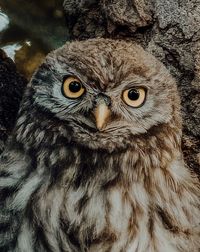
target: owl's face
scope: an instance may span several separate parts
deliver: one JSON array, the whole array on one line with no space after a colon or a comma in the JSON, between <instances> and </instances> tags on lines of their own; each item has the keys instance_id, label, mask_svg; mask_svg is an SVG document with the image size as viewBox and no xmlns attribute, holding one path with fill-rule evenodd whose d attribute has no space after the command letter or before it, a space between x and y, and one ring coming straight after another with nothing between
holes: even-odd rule
<instances>
[{"instance_id":1,"label":"owl's face","mask_svg":"<svg viewBox=\"0 0 200 252\"><path fill-rule=\"evenodd\" d=\"M67 43L65 46L49 54L44 63L33 77L31 84L34 91L33 97L34 105L40 108L41 110L50 112L65 125L71 137L71 141L76 144L86 146L95 149L108 149L111 151L118 148L123 149L132 145L138 136L150 134L152 128L159 130L160 125L169 123L173 116L178 106L178 101L176 101L176 86L172 78L164 66L151 55L146 52L138 45L122 41L117 41L105 39L94 39L86 41Z\"/></svg>"}]
</instances>

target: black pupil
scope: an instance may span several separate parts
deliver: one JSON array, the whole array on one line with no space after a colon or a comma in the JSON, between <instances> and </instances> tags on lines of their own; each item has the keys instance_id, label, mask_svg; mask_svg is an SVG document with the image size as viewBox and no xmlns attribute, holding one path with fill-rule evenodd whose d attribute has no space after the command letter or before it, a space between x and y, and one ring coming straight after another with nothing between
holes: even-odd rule
<instances>
[{"instance_id":1,"label":"black pupil","mask_svg":"<svg viewBox=\"0 0 200 252\"><path fill-rule=\"evenodd\" d=\"M75 81L74 81L70 83L69 86L69 90L74 93L79 92L81 89L81 84L79 82Z\"/></svg>"},{"instance_id":2,"label":"black pupil","mask_svg":"<svg viewBox=\"0 0 200 252\"><path fill-rule=\"evenodd\" d=\"M136 89L131 89L130 91L129 89L128 96L129 99L134 101L139 99L140 94L138 90Z\"/></svg>"}]
</instances>

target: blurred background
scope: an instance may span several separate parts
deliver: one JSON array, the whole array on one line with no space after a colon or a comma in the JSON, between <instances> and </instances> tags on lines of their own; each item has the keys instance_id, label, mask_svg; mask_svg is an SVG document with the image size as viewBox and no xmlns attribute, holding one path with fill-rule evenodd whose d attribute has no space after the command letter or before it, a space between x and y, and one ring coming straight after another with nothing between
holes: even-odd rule
<instances>
[{"instance_id":1,"label":"blurred background","mask_svg":"<svg viewBox=\"0 0 200 252\"><path fill-rule=\"evenodd\" d=\"M33 0L35 1L27 0L0 0L0 48L4 50L9 57L13 59L16 64L18 71L28 79L31 77L34 71L42 61L46 54L50 51L64 44L68 37L68 32L66 26L64 13L62 4L64 0Z\"/></svg>"}]
</instances>

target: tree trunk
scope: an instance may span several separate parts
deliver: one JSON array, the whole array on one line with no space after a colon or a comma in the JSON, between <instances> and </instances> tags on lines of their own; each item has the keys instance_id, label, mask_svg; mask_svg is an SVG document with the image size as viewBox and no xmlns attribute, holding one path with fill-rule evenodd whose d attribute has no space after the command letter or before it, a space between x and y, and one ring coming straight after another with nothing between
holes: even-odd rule
<instances>
[{"instance_id":1,"label":"tree trunk","mask_svg":"<svg viewBox=\"0 0 200 252\"><path fill-rule=\"evenodd\" d=\"M200 0L99 0L65 0L64 5L70 33L71 39L84 39L96 37L102 37L117 38L136 41L163 62L177 81L178 87L181 97L182 103L183 125L183 149L186 161L189 166L200 175L200 41Z\"/></svg>"}]
</instances>

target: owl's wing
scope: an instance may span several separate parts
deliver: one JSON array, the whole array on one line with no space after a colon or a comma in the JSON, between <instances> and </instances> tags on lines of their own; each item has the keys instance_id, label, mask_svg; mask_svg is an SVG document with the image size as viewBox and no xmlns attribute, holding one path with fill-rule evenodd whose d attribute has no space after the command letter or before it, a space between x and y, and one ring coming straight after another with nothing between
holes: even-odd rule
<instances>
[{"instance_id":1,"label":"owl's wing","mask_svg":"<svg viewBox=\"0 0 200 252\"><path fill-rule=\"evenodd\" d=\"M15 124L17 115L19 108L20 102L22 98L23 93L27 83L27 80L18 73L15 64L11 59L7 57L3 50L0 49L0 105L0 153L2 152L5 146L5 143L13 128Z\"/></svg>"},{"instance_id":2,"label":"owl's wing","mask_svg":"<svg viewBox=\"0 0 200 252\"><path fill-rule=\"evenodd\" d=\"M41 176L35 171L31 171L31 158L15 149L5 150L0 157L0 216L0 251L13 251L12 249L16 240L19 229L23 220L23 215L31 195L37 187L41 181Z\"/></svg>"}]
</instances>

